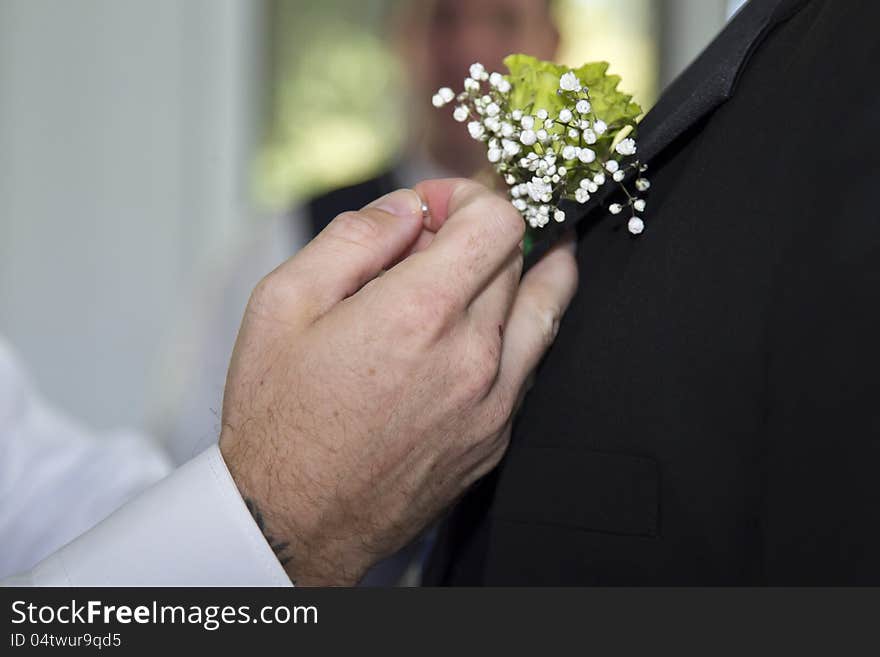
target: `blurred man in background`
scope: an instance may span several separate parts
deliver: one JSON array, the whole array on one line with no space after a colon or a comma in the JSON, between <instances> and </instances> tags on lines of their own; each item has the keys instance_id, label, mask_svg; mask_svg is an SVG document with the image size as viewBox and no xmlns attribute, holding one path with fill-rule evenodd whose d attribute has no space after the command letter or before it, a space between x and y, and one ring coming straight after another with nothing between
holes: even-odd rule
<instances>
[{"instance_id":1,"label":"blurred man in background","mask_svg":"<svg viewBox=\"0 0 880 657\"><path fill-rule=\"evenodd\" d=\"M464 0L438 0L424 4L410 3L399 20L398 31L401 54L408 68L414 96L412 104L420 123L412 126L415 142L401 164L391 175L407 176L409 167L423 160L425 166L461 175L473 175L485 166L485 148L473 141L449 113L433 112L425 101L441 86L459 88L471 64L479 61L492 71L505 71L502 60L509 54L522 52L544 59L554 59L560 37L553 18L550 0L486 0L479 2Z\"/></svg>"}]
</instances>

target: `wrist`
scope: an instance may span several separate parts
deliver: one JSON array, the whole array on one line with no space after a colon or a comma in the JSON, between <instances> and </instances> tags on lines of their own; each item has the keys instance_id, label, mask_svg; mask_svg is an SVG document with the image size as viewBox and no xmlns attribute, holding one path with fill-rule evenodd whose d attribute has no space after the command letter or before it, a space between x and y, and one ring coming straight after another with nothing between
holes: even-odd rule
<instances>
[{"instance_id":1,"label":"wrist","mask_svg":"<svg viewBox=\"0 0 880 657\"><path fill-rule=\"evenodd\" d=\"M242 452L230 446L236 443L221 436L220 445L221 454L244 502L258 528L294 585L299 586L355 586L365 573L370 565L354 558L354 552L321 530L319 518L311 516L307 502L295 493L296 486L273 473L270 459L257 459L267 466L257 469Z\"/></svg>"}]
</instances>

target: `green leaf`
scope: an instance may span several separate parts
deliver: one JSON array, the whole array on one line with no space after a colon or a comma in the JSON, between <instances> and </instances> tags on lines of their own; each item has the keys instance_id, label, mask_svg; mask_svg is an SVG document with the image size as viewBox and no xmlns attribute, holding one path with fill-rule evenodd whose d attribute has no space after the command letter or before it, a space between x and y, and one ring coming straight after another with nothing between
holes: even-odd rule
<instances>
[{"instance_id":1,"label":"green leaf","mask_svg":"<svg viewBox=\"0 0 880 657\"><path fill-rule=\"evenodd\" d=\"M564 107L564 99L557 94L560 76L568 70L564 67L523 54L516 54L507 57L504 62L510 72L508 78L512 86L510 99L511 109L519 109L527 112L544 108L552 114L556 114Z\"/></svg>"},{"instance_id":2,"label":"green leaf","mask_svg":"<svg viewBox=\"0 0 880 657\"><path fill-rule=\"evenodd\" d=\"M507 57L504 62L510 72L508 78L512 87L510 98L511 108L528 112L544 108L552 114L556 114L566 105L566 99L558 94L559 80L562 75L572 69L523 54L515 54ZM635 127L637 118L644 112L640 106L632 101L632 96L616 89L621 81L620 76L607 74L609 66L608 62L592 62L573 70L583 84L588 87L590 99L595 115L607 123L611 129L606 138L611 140L618 131L628 126Z\"/></svg>"}]
</instances>

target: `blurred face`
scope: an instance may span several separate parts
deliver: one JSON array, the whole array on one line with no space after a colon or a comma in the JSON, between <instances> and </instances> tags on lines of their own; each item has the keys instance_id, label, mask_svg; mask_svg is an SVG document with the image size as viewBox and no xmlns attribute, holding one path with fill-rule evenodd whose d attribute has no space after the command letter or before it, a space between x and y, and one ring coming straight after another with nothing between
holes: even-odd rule
<instances>
[{"instance_id":1,"label":"blurred face","mask_svg":"<svg viewBox=\"0 0 880 657\"><path fill-rule=\"evenodd\" d=\"M434 0L414 3L417 12L406 24L404 38L406 45L404 56L417 97L416 102L426 102L440 86L448 86L459 92L472 62L480 62L490 71L506 72L501 60L511 53L524 53L543 59L553 59L558 45L558 35L546 0ZM460 175L470 175L485 165L485 148L469 138L467 131L451 118L451 109L429 111L425 116L425 138L429 154L440 164Z\"/></svg>"}]
</instances>

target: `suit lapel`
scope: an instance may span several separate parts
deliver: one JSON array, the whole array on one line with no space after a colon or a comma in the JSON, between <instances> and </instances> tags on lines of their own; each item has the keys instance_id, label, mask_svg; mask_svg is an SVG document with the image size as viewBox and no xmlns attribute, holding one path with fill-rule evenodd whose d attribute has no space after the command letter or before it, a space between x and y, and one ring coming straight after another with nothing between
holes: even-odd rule
<instances>
[{"instance_id":1,"label":"suit lapel","mask_svg":"<svg viewBox=\"0 0 880 657\"><path fill-rule=\"evenodd\" d=\"M639 127L639 159L644 162L650 162L697 123L733 96L740 73L754 50L773 27L787 18L806 0L750 0L700 56L667 88L655 106L645 117ZM570 219L563 224L543 229L546 233L527 258L527 266L534 264L561 234L586 218L619 190L615 185L607 184L584 206L566 202L563 207Z\"/></svg>"},{"instance_id":2,"label":"suit lapel","mask_svg":"<svg viewBox=\"0 0 880 657\"><path fill-rule=\"evenodd\" d=\"M750 55L775 23L776 12L783 0L750 0L721 33L706 49L666 90L651 112L645 117L640 126L640 156L645 161L649 161L658 155L691 127L716 109L733 95L739 75Z\"/></svg>"}]
</instances>

